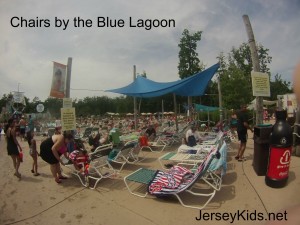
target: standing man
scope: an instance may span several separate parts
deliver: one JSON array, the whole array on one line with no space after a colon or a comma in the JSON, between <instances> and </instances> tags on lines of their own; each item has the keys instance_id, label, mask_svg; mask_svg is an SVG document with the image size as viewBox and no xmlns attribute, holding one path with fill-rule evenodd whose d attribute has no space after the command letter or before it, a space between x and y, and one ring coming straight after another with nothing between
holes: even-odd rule
<instances>
[{"instance_id":1,"label":"standing man","mask_svg":"<svg viewBox=\"0 0 300 225\"><path fill-rule=\"evenodd\" d=\"M249 125L249 121L247 113L247 109L246 105L242 105L241 108L240 112L237 115L237 128L238 138L240 142L240 144L237 155L237 156L234 157L239 161L243 161L245 160L244 155L243 157L246 148L247 138L247 130L250 129L253 134L253 130Z\"/></svg>"}]
</instances>

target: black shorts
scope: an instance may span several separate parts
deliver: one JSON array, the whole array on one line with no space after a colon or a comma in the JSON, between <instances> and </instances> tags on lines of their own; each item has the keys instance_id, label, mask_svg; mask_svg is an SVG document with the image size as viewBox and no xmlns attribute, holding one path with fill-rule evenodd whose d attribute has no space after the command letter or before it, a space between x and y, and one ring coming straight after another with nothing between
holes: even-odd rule
<instances>
[{"instance_id":1,"label":"black shorts","mask_svg":"<svg viewBox=\"0 0 300 225\"><path fill-rule=\"evenodd\" d=\"M25 132L25 128L20 128L20 134L23 134L24 136Z\"/></svg>"},{"instance_id":2,"label":"black shorts","mask_svg":"<svg viewBox=\"0 0 300 225\"><path fill-rule=\"evenodd\" d=\"M242 143L246 143L247 141L247 133L242 132L238 132L238 140Z\"/></svg>"}]
</instances>

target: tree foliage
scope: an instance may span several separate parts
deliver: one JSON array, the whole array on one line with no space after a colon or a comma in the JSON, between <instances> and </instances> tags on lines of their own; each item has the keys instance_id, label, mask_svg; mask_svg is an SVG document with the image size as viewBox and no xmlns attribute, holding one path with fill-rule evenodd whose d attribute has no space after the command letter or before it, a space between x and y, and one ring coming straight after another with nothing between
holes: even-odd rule
<instances>
[{"instance_id":1,"label":"tree foliage","mask_svg":"<svg viewBox=\"0 0 300 225\"><path fill-rule=\"evenodd\" d=\"M251 72L253 69L253 64L252 64L250 48L246 43L242 43L239 48L233 47L226 58L222 52L218 57L220 65L219 74L221 82L221 86L223 101L223 107L230 109L235 109L239 108L241 104L249 104L254 98L252 94ZM290 83L282 80L280 75L275 75L275 81L270 80L271 92L271 96L270 100L277 100L277 94L285 94L291 92ZM271 78L271 75L269 66L273 58L269 54L269 50L260 44L257 47L261 72L268 73Z\"/></svg>"},{"instance_id":2,"label":"tree foliage","mask_svg":"<svg viewBox=\"0 0 300 225\"><path fill-rule=\"evenodd\" d=\"M271 100L275 100L277 99L277 95L281 95L293 92L291 88L291 83L287 81L284 81L281 77L281 75L277 74L276 74L274 78L274 81L271 81L270 84L271 96Z\"/></svg>"},{"instance_id":3,"label":"tree foliage","mask_svg":"<svg viewBox=\"0 0 300 225\"><path fill-rule=\"evenodd\" d=\"M235 109L239 108L241 104L249 104L253 99L251 81L251 72L253 67L251 57L251 53L248 44L242 43L238 48L233 47L227 55L221 53L217 58L220 64L218 75L220 78L222 94L223 108L231 109ZM79 100L73 99L73 107L75 107L77 116L104 115L106 112L123 113L133 112L133 97L123 96L114 98L110 98L106 96L99 96L95 97L88 97ZM197 42L201 40L201 31L192 34L186 29L184 29L179 45L179 63L178 65L179 75L181 79L185 78L203 70L205 65L198 59L197 46ZM271 95L270 100L276 100L278 95L292 93L291 83L283 80L280 74L276 74L273 80L269 68L272 58L269 54L269 49L259 45L257 47L261 72L269 73L270 77L270 81ZM164 111L173 111L174 107L173 98L173 94L170 94L158 97L140 100L141 107L139 112L149 112L153 113L162 111L162 103L164 103ZM45 107L45 112L49 113L54 117L60 117L60 110L62 106L62 99L48 98L43 102L37 97L34 97L32 101L25 96L26 106L23 113L36 113L36 104L43 103ZM200 97L194 97L194 103L198 103L210 106L218 106L218 89L216 81L211 81L206 90L206 95ZM8 106L12 98L12 93L4 94L0 100L0 105L1 109ZM185 112L183 105L187 105L185 97L176 96L180 112ZM141 75L147 77L145 70Z\"/></svg>"},{"instance_id":4,"label":"tree foliage","mask_svg":"<svg viewBox=\"0 0 300 225\"><path fill-rule=\"evenodd\" d=\"M202 31L195 32L194 34L190 34L190 32L186 29L182 32L182 36L178 45L179 49L180 47L179 54L179 62L178 66L179 76L182 79L201 71L204 67L200 62L197 51L196 52L197 46L197 42L201 40L201 37Z\"/></svg>"}]
</instances>

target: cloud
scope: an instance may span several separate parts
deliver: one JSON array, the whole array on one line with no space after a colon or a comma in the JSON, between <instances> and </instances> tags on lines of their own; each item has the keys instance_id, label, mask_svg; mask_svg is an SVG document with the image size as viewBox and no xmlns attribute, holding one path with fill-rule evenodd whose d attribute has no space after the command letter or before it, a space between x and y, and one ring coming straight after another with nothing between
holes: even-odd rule
<instances>
[{"instance_id":1,"label":"cloud","mask_svg":"<svg viewBox=\"0 0 300 225\"><path fill-rule=\"evenodd\" d=\"M242 17L245 14L249 15L256 41L269 49L273 60L270 66L273 75L280 73L284 79L291 80L291 75L295 64L299 61L300 31L299 3L295 0L286 2L269 0L265 1L254 0L246 1L232 0L228 1L214 0L196 1L198 0L186 1L181 0L153 1L138 0L128 1L114 0L98 1L94 0L87 2L77 0L57 1L30 1L12 0L0 2L0 58L1 96L17 89L19 83L20 91L24 91L26 96L32 99L36 96L43 100L49 96L52 74L52 60L66 65L68 57L72 57L71 97L81 99L88 96L97 96L102 95L117 96L111 93L99 91L125 86L133 80L133 65L136 65L138 74L145 71L150 79L163 82L178 80L178 45L183 29L188 28L191 32L203 31L201 40L198 45L199 58L208 67L217 62L216 58L221 52L228 53L233 46L237 47L248 39ZM154 28L150 30L128 26L130 16L135 22L139 19L174 19L176 23L175 28ZM13 16L21 17L39 22L46 19L50 20L50 27L43 27L31 28L21 27L13 28L9 22ZM109 25L115 25L116 21L122 19L126 22L124 27L97 27L97 17L109 17ZM73 27L73 17L79 17L86 20L91 19L93 27ZM68 27L64 30L60 27L54 27L55 18L69 20ZM98 91L85 91L76 89L100 90Z\"/></svg>"}]
</instances>

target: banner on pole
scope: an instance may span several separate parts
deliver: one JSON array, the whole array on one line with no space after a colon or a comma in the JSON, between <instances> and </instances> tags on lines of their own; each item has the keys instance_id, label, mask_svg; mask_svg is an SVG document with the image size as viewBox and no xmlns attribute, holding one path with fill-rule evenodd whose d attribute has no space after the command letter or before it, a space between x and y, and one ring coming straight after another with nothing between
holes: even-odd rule
<instances>
[{"instance_id":1,"label":"banner on pole","mask_svg":"<svg viewBox=\"0 0 300 225\"><path fill-rule=\"evenodd\" d=\"M56 62L53 62L53 73L51 89L50 94L51 97L60 98L64 98L65 96L66 77L66 74L67 66Z\"/></svg>"}]
</instances>

